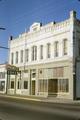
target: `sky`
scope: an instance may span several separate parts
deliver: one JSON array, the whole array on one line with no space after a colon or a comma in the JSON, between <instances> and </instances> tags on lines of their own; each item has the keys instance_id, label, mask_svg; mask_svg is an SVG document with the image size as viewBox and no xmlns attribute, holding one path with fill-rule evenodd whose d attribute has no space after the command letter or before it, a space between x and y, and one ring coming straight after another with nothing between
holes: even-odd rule
<instances>
[{"instance_id":1,"label":"sky","mask_svg":"<svg viewBox=\"0 0 80 120\"><path fill-rule=\"evenodd\" d=\"M5 30L0 30L0 46L3 46L8 47L9 36L11 36L11 34L14 38L19 36L19 34L24 33L26 28L26 31L28 31L30 26L35 22L40 22L44 25L50 22L55 21L59 22L64 20L68 18L69 18L69 13L71 10L75 10L77 13L77 18L80 19L80 1L78 0L0 0L0 27L3 27L7 29ZM0 64L2 64L8 61L8 54L9 50L0 48Z\"/></svg>"}]
</instances>

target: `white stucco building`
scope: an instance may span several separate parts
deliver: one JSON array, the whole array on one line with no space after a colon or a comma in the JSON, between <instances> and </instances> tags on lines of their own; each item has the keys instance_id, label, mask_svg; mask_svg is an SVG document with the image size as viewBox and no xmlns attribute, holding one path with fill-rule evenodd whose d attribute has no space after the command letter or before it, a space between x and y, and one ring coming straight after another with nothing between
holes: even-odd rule
<instances>
[{"instance_id":1,"label":"white stucco building","mask_svg":"<svg viewBox=\"0 0 80 120\"><path fill-rule=\"evenodd\" d=\"M58 23L54 22L49 23L45 25L43 25L40 23L35 23L31 25L29 31L19 35L19 37L15 38L11 38L9 41L10 52L9 53L9 64L17 66L21 72L21 74L11 75L8 86L8 94L32 95L39 96L43 96L45 97L52 96L57 98L74 99L80 98L80 48L80 21L76 17L76 13L75 11L71 11L68 19L64 21Z\"/></svg>"}]
</instances>

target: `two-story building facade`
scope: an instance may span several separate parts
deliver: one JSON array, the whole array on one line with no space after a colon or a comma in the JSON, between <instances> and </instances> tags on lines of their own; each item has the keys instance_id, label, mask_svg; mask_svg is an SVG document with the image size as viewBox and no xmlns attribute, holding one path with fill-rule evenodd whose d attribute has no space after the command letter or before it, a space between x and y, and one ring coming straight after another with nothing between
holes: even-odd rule
<instances>
[{"instance_id":1,"label":"two-story building facade","mask_svg":"<svg viewBox=\"0 0 80 120\"><path fill-rule=\"evenodd\" d=\"M70 12L70 17L66 20L58 23L54 22L49 23L45 25L43 25L40 23L35 23L31 25L29 31L24 33L20 35L16 38L11 38L9 41L9 49L10 47L9 56L9 64L17 66L21 72L21 76L17 74L17 76L12 75L11 79L9 80L8 89L8 94L12 94L29 95L41 96L45 97L52 96L57 98L61 98L70 99L80 98L80 92L79 94L80 88L80 77L79 73L80 69L80 64L79 60L80 52L80 20L76 19L76 14L75 10Z\"/></svg>"}]
</instances>

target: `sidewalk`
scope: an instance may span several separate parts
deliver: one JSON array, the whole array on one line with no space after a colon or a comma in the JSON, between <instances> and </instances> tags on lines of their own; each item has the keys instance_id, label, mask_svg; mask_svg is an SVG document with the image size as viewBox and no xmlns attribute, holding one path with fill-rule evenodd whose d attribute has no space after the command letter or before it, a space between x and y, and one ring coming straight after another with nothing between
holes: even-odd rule
<instances>
[{"instance_id":1,"label":"sidewalk","mask_svg":"<svg viewBox=\"0 0 80 120\"><path fill-rule=\"evenodd\" d=\"M58 98L54 98L50 97L49 99L49 97L45 99L45 102L56 103L71 104L80 104L80 100L74 100L68 99Z\"/></svg>"},{"instance_id":2,"label":"sidewalk","mask_svg":"<svg viewBox=\"0 0 80 120\"><path fill-rule=\"evenodd\" d=\"M47 98L45 97L31 96L15 95L12 95L0 94L1 97L3 97L15 99L27 100L34 101L42 102L51 103L57 103L70 104L79 104L80 106L80 100L76 100L64 99L61 98L60 100L60 98L48 97Z\"/></svg>"}]
</instances>

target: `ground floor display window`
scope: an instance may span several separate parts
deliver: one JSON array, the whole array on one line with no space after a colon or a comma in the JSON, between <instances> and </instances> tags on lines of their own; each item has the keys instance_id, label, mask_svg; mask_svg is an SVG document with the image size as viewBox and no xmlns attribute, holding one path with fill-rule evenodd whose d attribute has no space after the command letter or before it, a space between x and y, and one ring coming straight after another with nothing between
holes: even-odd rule
<instances>
[{"instance_id":1,"label":"ground floor display window","mask_svg":"<svg viewBox=\"0 0 80 120\"><path fill-rule=\"evenodd\" d=\"M47 92L48 91L48 87L46 86L48 86L47 81L49 80L47 80L42 79L38 81L38 87L39 87L38 91L41 92Z\"/></svg>"},{"instance_id":2,"label":"ground floor display window","mask_svg":"<svg viewBox=\"0 0 80 120\"><path fill-rule=\"evenodd\" d=\"M0 91L4 91L5 87L5 81L0 81Z\"/></svg>"},{"instance_id":3,"label":"ground floor display window","mask_svg":"<svg viewBox=\"0 0 80 120\"><path fill-rule=\"evenodd\" d=\"M69 92L69 80L67 79L59 79L58 82L58 91L61 92Z\"/></svg>"}]
</instances>

